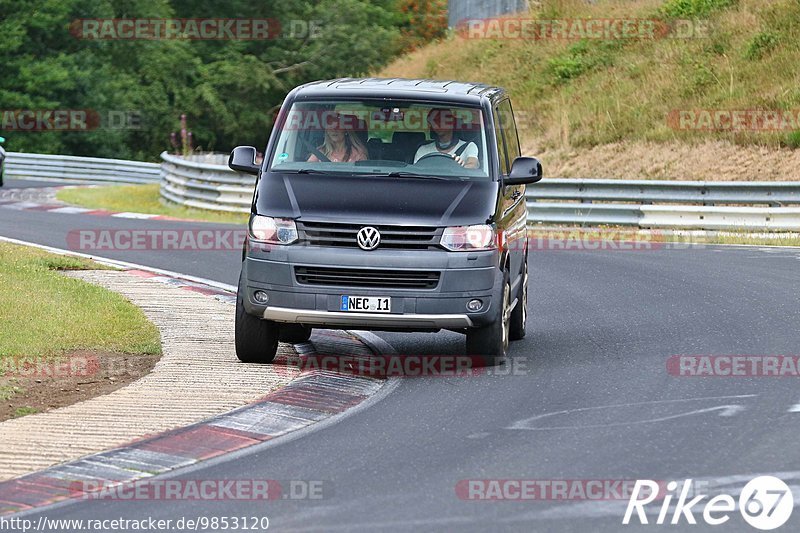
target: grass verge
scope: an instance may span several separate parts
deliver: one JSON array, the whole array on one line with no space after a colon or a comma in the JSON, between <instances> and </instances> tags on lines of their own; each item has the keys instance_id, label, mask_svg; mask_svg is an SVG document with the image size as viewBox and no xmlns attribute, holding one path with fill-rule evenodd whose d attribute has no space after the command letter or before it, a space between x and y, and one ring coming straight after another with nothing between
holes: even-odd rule
<instances>
[{"instance_id":1,"label":"grass verge","mask_svg":"<svg viewBox=\"0 0 800 533\"><path fill-rule=\"evenodd\" d=\"M52 254L37 249L0 242L0 421L28 415L74 403L98 395L107 393L149 372L161 353L160 336L156 327L146 319L142 311L118 294L88 283L61 275L59 271L105 268L87 260ZM79 353L84 361L97 361L97 368L88 375L83 373L62 375L52 370L73 359ZM126 369L119 374L113 370Z\"/></svg>"},{"instance_id":2,"label":"grass verge","mask_svg":"<svg viewBox=\"0 0 800 533\"><path fill-rule=\"evenodd\" d=\"M63 276L56 271L69 270L98 269L103 267L84 259L55 255L36 249L0 242L0 358L11 356L53 356L79 349L99 349L128 354L160 354L160 340L157 328L147 320L142 311L120 295L97 286Z\"/></svg>"},{"instance_id":3,"label":"grass verge","mask_svg":"<svg viewBox=\"0 0 800 533\"><path fill-rule=\"evenodd\" d=\"M800 247L800 235L796 234L784 237L760 236L752 234L740 234L732 233L730 234L720 234L703 237L696 237L695 242L706 244L730 244L791 247Z\"/></svg>"},{"instance_id":4,"label":"grass verge","mask_svg":"<svg viewBox=\"0 0 800 533\"><path fill-rule=\"evenodd\" d=\"M88 188L79 187L63 189L57 193L57 198L62 201L82 207L120 212L133 212L168 216L181 219L206 221L219 223L246 224L249 216L245 214L216 212L163 203L160 197L158 184L145 184L143 185L119 185Z\"/></svg>"}]
</instances>

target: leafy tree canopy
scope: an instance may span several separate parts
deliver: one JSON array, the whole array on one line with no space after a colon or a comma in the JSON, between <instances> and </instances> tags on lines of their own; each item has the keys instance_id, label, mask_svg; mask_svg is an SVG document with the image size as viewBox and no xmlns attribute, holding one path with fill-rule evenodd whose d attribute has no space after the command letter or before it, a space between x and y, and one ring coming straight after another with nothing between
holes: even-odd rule
<instances>
[{"instance_id":1,"label":"leafy tree canopy","mask_svg":"<svg viewBox=\"0 0 800 533\"><path fill-rule=\"evenodd\" d=\"M431 30L429 16L414 39L408 38L417 20L409 12L407 0L197 0L0 0L0 113L28 110L96 110L101 118L102 127L88 131L51 132L21 132L0 123L0 135L7 137L7 150L154 160L161 151L171 149L170 133L179 130L179 116L185 113L196 146L205 150L226 151L238 144L265 145L275 111L290 88L311 80L345 76L358 76L374 71L420 40L441 37L445 28ZM249 40L137 39L80 39L80 21L88 19L275 19L281 32L270 39ZM109 113L116 112L117 126L122 115L142 119L139 129L109 127Z\"/></svg>"}]
</instances>

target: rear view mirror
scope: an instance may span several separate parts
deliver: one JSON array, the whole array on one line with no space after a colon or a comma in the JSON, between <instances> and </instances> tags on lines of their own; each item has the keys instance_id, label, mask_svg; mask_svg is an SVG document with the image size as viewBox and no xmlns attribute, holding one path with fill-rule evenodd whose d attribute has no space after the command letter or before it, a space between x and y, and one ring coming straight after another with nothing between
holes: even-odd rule
<instances>
[{"instance_id":1,"label":"rear view mirror","mask_svg":"<svg viewBox=\"0 0 800 533\"><path fill-rule=\"evenodd\" d=\"M518 185L535 183L542 179L542 165L538 159L530 157L519 157L514 160L508 177L504 179L504 185Z\"/></svg>"},{"instance_id":2,"label":"rear view mirror","mask_svg":"<svg viewBox=\"0 0 800 533\"><path fill-rule=\"evenodd\" d=\"M227 165L233 170L250 174L257 175L259 171L259 166L255 162L257 153L255 148L251 146L238 146L232 151Z\"/></svg>"}]
</instances>

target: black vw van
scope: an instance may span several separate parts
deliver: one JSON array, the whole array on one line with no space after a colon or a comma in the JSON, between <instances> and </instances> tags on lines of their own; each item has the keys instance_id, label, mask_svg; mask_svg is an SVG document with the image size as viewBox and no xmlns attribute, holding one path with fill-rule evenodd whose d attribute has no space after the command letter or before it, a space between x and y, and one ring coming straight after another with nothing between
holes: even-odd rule
<instances>
[{"instance_id":1,"label":"black vw van","mask_svg":"<svg viewBox=\"0 0 800 533\"><path fill-rule=\"evenodd\" d=\"M528 281L525 186L540 180L543 173L538 159L522 157L510 99L502 88L465 82L398 79L340 79L310 83L292 90L279 112L262 164L257 164L254 147L236 147L229 158L230 168L257 176L238 290L235 339L237 356L244 362L269 363L275 357L278 341L295 342L307 341L313 327L395 331L436 331L445 329L466 333L466 352L494 365L505 358L509 341L525 337Z\"/></svg>"}]
</instances>

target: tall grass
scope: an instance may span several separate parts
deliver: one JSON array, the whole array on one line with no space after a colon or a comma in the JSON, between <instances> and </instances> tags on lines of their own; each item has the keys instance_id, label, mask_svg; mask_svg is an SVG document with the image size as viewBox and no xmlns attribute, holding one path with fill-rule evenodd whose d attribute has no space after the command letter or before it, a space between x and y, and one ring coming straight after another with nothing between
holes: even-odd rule
<instances>
[{"instance_id":1,"label":"tall grass","mask_svg":"<svg viewBox=\"0 0 800 533\"><path fill-rule=\"evenodd\" d=\"M530 15L541 19L634 18L657 19L673 31L667 38L572 41L568 40L468 39L458 36L431 45L391 64L379 75L480 81L506 87L512 94L516 110L525 111L520 130L523 141L545 148L571 146L584 147L624 140L700 142L711 139L743 144L798 147L800 134L789 131L704 131L677 129L667 119L672 111L697 109L762 110L800 110L800 69L796 68L800 50L800 2L794 0L610 0L589 4L582 0L552 0Z\"/></svg>"}]
</instances>

